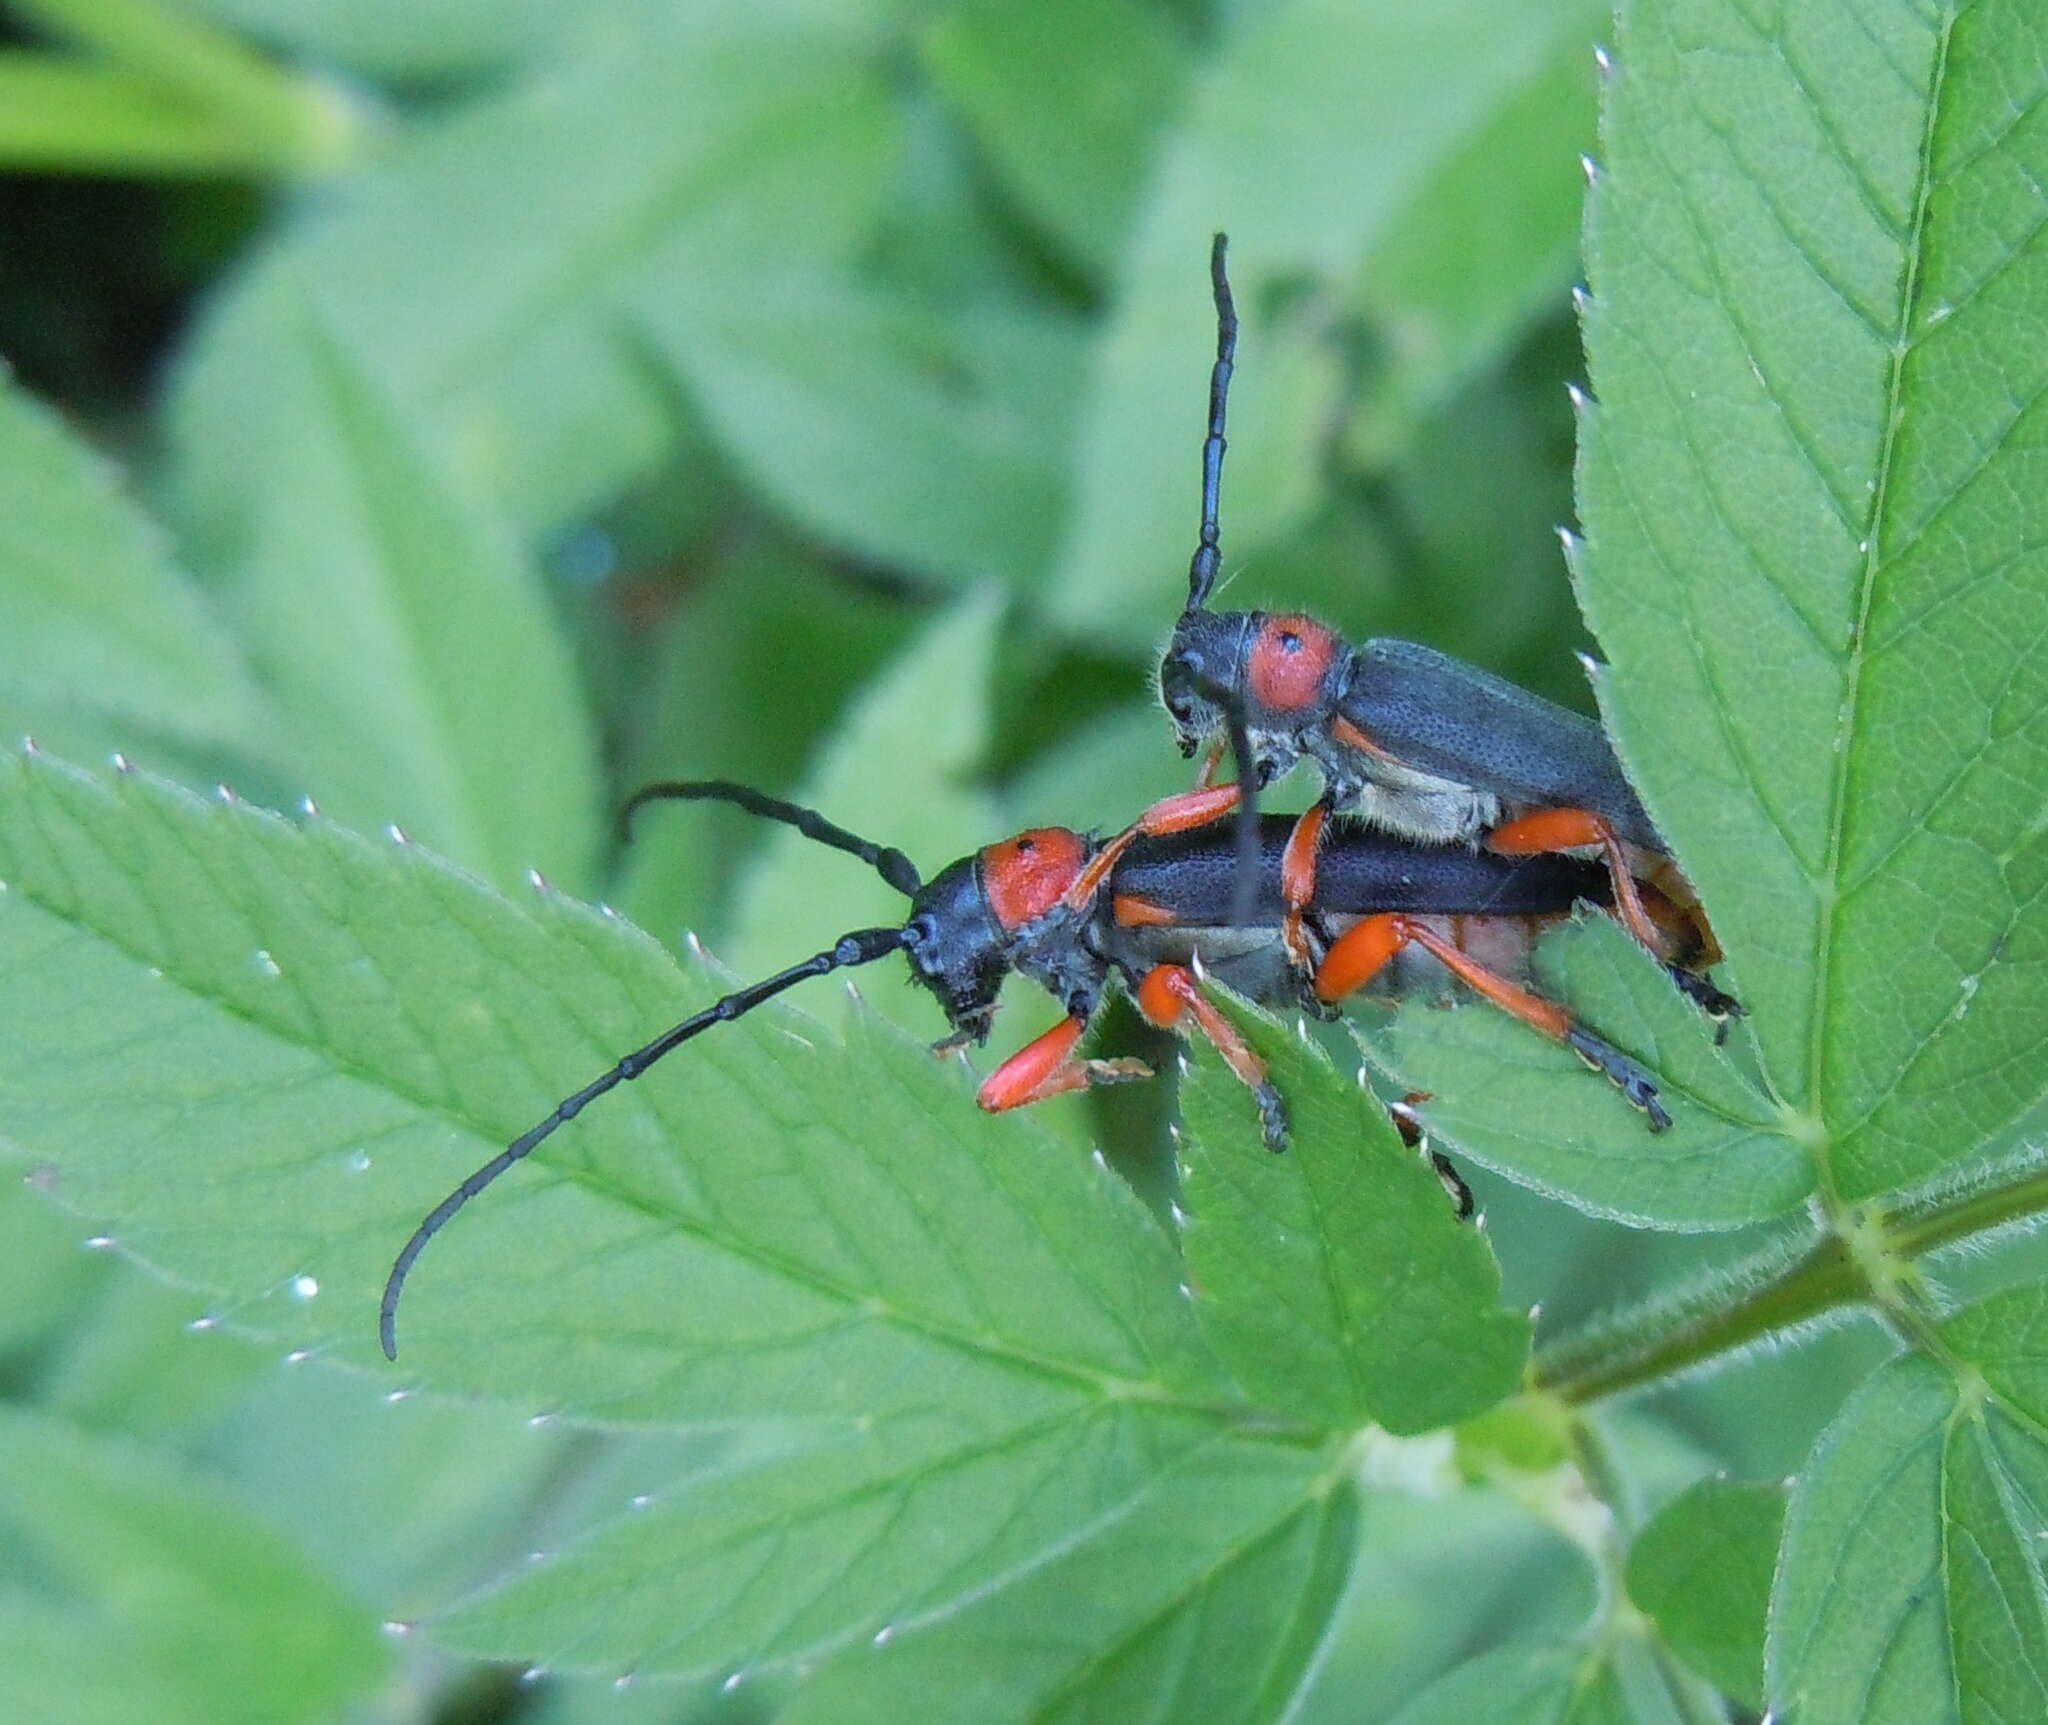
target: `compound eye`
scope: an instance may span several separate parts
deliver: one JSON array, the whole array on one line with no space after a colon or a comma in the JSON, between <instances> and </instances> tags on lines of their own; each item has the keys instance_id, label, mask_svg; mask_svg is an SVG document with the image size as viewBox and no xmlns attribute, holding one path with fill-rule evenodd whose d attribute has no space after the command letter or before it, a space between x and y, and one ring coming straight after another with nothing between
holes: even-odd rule
<instances>
[{"instance_id":1,"label":"compound eye","mask_svg":"<svg viewBox=\"0 0 2048 1725\"><path fill-rule=\"evenodd\" d=\"M1160 688L1162 702L1173 719L1184 728L1191 726L1196 718L1197 697L1202 661L1198 656L1187 653L1173 653L1164 660L1161 667Z\"/></svg>"}]
</instances>

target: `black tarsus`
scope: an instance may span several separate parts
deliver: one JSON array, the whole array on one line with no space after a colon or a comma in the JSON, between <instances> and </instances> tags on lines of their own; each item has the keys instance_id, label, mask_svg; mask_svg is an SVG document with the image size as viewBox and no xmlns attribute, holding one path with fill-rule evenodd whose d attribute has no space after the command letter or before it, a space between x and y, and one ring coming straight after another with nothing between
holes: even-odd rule
<instances>
[{"instance_id":1,"label":"black tarsus","mask_svg":"<svg viewBox=\"0 0 2048 1725\"><path fill-rule=\"evenodd\" d=\"M809 808L768 795L743 784L724 780L664 781L648 784L631 795L618 816L620 838L627 837L633 816L647 803L664 800L724 801L757 815L790 825L806 837L856 857L873 867L889 886L909 897L921 889L921 874L907 856L895 848L871 843Z\"/></svg>"},{"instance_id":2,"label":"black tarsus","mask_svg":"<svg viewBox=\"0 0 2048 1725\"><path fill-rule=\"evenodd\" d=\"M1471 1221L1476 1212L1476 1199L1470 1187L1455 1164L1441 1152L1430 1147L1428 1154L1433 1171L1452 1199L1456 1219L1461 1222Z\"/></svg>"},{"instance_id":3,"label":"black tarsus","mask_svg":"<svg viewBox=\"0 0 2048 1725\"><path fill-rule=\"evenodd\" d=\"M1647 1070L1591 1031L1575 1025L1565 1035L1564 1041L1591 1068L1605 1075L1630 1103L1645 1114L1652 1134L1661 1132L1672 1126L1671 1118L1659 1099L1658 1087Z\"/></svg>"},{"instance_id":4,"label":"black tarsus","mask_svg":"<svg viewBox=\"0 0 2048 1725\"><path fill-rule=\"evenodd\" d=\"M465 1205L597 1097L638 1076L678 1046L715 1024L731 1022L796 983L840 969L869 963L903 949L912 938L904 927L862 929L841 937L833 947L779 973L726 996L626 1056L604 1074L558 1104L548 1116L467 1177L422 1220L395 1259L380 1304L379 1336L386 1359L396 1359L396 1310L408 1274L426 1244Z\"/></svg>"},{"instance_id":5,"label":"black tarsus","mask_svg":"<svg viewBox=\"0 0 2048 1725\"><path fill-rule=\"evenodd\" d=\"M1664 968L1679 991L1714 1022L1716 1045L1726 1043L1730 1019L1747 1016L1746 1009L1736 998L1719 989L1706 977L1679 964L1667 963Z\"/></svg>"},{"instance_id":6,"label":"black tarsus","mask_svg":"<svg viewBox=\"0 0 2048 1725\"><path fill-rule=\"evenodd\" d=\"M1198 547L1190 562L1190 589L1187 610L1200 610L1206 604L1220 567L1219 526L1221 468L1226 449L1225 414L1233 368L1238 326L1226 269L1227 235L1220 232L1213 237L1210 272L1217 318L1217 350L1210 383L1208 429L1202 452L1202 508Z\"/></svg>"}]
</instances>

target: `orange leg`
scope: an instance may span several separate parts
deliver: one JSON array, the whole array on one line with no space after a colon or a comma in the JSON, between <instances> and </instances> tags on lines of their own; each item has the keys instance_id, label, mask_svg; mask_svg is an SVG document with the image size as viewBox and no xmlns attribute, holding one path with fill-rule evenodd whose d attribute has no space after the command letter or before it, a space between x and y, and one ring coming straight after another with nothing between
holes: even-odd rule
<instances>
[{"instance_id":1,"label":"orange leg","mask_svg":"<svg viewBox=\"0 0 2048 1725\"><path fill-rule=\"evenodd\" d=\"M1210 745L1196 779L1196 790L1212 788L1228 748L1227 739L1219 735Z\"/></svg>"},{"instance_id":2,"label":"orange leg","mask_svg":"<svg viewBox=\"0 0 2048 1725\"><path fill-rule=\"evenodd\" d=\"M1098 1083L1118 1082L1152 1076L1150 1068L1135 1060L1080 1060L1072 1053L1087 1025L1086 1019L1070 1018L1049 1029L1002 1063L981 1086L976 1099L984 1111L999 1112L1027 1105Z\"/></svg>"},{"instance_id":3,"label":"orange leg","mask_svg":"<svg viewBox=\"0 0 2048 1725\"><path fill-rule=\"evenodd\" d=\"M1267 1148L1278 1152L1286 1147L1288 1129L1284 1103L1268 1077L1267 1068L1230 1022L1204 993L1192 972L1182 965L1164 964L1153 968L1141 981L1136 1001L1147 1020L1163 1028L1178 1029L1188 1016L1214 1046L1235 1075L1251 1089L1259 1108Z\"/></svg>"},{"instance_id":4,"label":"orange leg","mask_svg":"<svg viewBox=\"0 0 2048 1725\"><path fill-rule=\"evenodd\" d=\"M1382 913L1364 918L1333 944L1316 976L1315 989L1319 998L1333 1003L1367 983L1405 946L1418 944L1486 999L1547 1037L1565 1044L1596 1070L1603 1072L1646 1115L1653 1133L1671 1124L1647 1071L1579 1024L1568 1010L1491 971L1421 921L1398 913Z\"/></svg>"},{"instance_id":5,"label":"orange leg","mask_svg":"<svg viewBox=\"0 0 2048 1725\"><path fill-rule=\"evenodd\" d=\"M1621 840L1607 819L1584 809L1562 808L1531 812L1494 829L1487 837L1488 848L1505 855L1529 855L1597 845L1603 850L1611 876L1617 917L1638 941L1661 959L1664 943L1644 905Z\"/></svg>"},{"instance_id":6,"label":"orange leg","mask_svg":"<svg viewBox=\"0 0 2048 1725\"><path fill-rule=\"evenodd\" d=\"M1616 916L1635 939L1660 960L1681 991L1720 1024L1717 1041L1726 1037L1726 1019L1743 1014L1741 1004L1692 970L1666 961L1668 944L1646 907L1625 847L1607 819L1584 809L1567 808L1536 811L1504 824L1487 836L1488 847L1504 855L1527 855L1597 845L1603 850L1612 882Z\"/></svg>"},{"instance_id":7,"label":"orange leg","mask_svg":"<svg viewBox=\"0 0 2048 1725\"><path fill-rule=\"evenodd\" d=\"M1314 900L1317 865L1317 855L1328 813L1327 806L1320 801L1300 816L1291 832L1283 853L1281 877L1285 914L1282 926L1282 941L1291 963L1304 975L1311 969L1311 958L1303 928L1304 913Z\"/></svg>"},{"instance_id":8,"label":"orange leg","mask_svg":"<svg viewBox=\"0 0 2048 1725\"><path fill-rule=\"evenodd\" d=\"M1070 887L1063 901L1070 907L1082 910L1092 903L1125 851L1141 836L1159 836L1206 825L1232 810L1240 798L1236 784L1192 790L1162 799L1141 813L1136 821L1102 846Z\"/></svg>"}]
</instances>

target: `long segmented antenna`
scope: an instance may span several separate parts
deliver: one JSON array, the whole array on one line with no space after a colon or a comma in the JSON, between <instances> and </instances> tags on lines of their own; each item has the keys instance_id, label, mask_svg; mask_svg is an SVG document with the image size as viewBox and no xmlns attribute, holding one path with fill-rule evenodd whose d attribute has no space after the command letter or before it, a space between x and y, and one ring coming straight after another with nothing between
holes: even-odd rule
<instances>
[{"instance_id":1,"label":"long segmented antenna","mask_svg":"<svg viewBox=\"0 0 2048 1725\"><path fill-rule=\"evenodd\" d=\"M895 848L877 845L837 825L812 809L774 797L730 780L662 781L644 786L630 797L619 814L620 836L626 836L636 812L651 802L667 800L727 802L749 812L790 825L806 837L856 857L875 869L888 885L907 896L914 896L922 886L919 871L906 855Z\"/></svg>"},{"instance_id":2,"label":"long segmented antenna","mask_svg":"<svg viewBox=\"0 0 2048 1725\"><path fill-rule=\"evenodd\" d=\"M1200 610L1205 606L1220 568L1219 527L1221 469L1226 450L1225 413L1233 368L1238 326L1226 269L1227 235L1219 231L1213 238L1210 270L1217 321L1217 351L1210 382L1208 429L1202 451L1202 507L1198 546L1190 562L1188 610Z\"/></svg>"},{"instance_id":3,"label":"long segmented antenna","mask_svg":"<svg viewBox=\"0 0 2048 1725\"><path fill-rule=\"evenodd\" d=\"M1202 503L1198 545L1190 562L1188 612L1205 607L1220 569L1220 483L1226 447L1225 426L1228 393L1234 369L1238 324L1227 272L1228 235L1218 231L1212 241L1210 272L1217 322L1217 348L1210 381L1208 430L1202 449ZM1233 927L1251 924L1256 914L1261 859L1257 802L1259 785L1247 731L1233 693L1220 689L1212 695L1226 715L1228 738L1241 797L1237 813L1235 881L1231 915Z\"/></svg>"},{"instance_id":4,"label":"long segmented antenna","mask_svg":"<svg viewBox=\"0 0 2048 1725\"><path fill-rule=\"evenodd\" d=\"M863 929L841 937L833 947L771 977L728 995L629 1054L602 1075L558 1104L550 1114L462 1181L420 1223L397 1256L387 1280L380 1305L379 1337L386 1358L396 1360L396 1309L411 1268L429 1241L459 1210L599 1096L640 1075L674 1049L713 1025L732 1021L799 982L843 968L867 964L907 947L913 938L905 927Z\"/></svg>"}]
</instances>

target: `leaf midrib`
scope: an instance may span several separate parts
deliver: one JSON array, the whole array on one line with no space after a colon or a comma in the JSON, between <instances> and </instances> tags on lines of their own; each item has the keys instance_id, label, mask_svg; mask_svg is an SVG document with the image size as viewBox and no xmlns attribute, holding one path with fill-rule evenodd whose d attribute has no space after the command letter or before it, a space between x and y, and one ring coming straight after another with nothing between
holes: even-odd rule
<instances>
[{"instance_id":1,"label":"leaf midrib","mask_svg":"<svg viewBox=\"0 0 2048 1725\"><path fill-rule=\"evenodd\" d=\"M1904 239L1904 270L1898 293L1898 314L1890 344L1884 422L1879 435L1877 472L1862 526L1863 562L1843 673L1844 691L1831 766L1823 871L1814 883L1820 905L1807 1046L1807 1104L1819 1129L1810 1144L1820 1196L1831 1206L1840 1203L1831 1157L1835 1137L1829 1130L1825 1084L1834 955L1842 902L1841 886L1848 785L1867 660L1869 623L1877 585L1888 563L1883 535L1903 416L1904 372L1912 350L1912 323L1919 296L1926 231L1934 181L1934 145L1953 29L1961 7L1952 2L1944 7L1927 90L1913 212Z\"/></svg>"}]
</instances>

